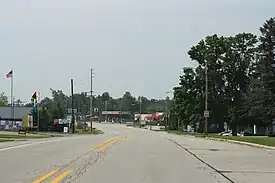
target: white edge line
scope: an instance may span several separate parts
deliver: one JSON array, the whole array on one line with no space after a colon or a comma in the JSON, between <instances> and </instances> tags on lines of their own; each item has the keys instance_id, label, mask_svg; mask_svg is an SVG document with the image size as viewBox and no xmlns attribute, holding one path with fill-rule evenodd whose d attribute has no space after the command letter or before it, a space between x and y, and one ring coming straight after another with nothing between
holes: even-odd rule
<instances>
[{"instance_id":1,"label":"white edge line","mask_svg":"<svg viewBox=\"0 0 275 183\"><path fill-rule=\"evenodd\" d=\"M67 137L63 138L65 137L61 137L61 139L59 139L47 140L33 143L29 143L18 145L8 147L0 148L0 152L6 151L9 150L23 147L27 147L32 145L36 145L43 144L49 142L56 142L64 140L68 140L72 138L76 138L75 137L65 138Z\"/></svg>"}]
</instances>

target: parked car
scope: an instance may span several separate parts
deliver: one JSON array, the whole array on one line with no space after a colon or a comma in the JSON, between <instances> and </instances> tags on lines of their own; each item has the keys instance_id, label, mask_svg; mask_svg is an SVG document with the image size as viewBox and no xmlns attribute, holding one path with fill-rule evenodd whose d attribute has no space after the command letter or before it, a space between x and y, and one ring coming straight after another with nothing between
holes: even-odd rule
<instances>
[{"instance_id":1,"label":"parked car","mask_svg":"<svg viewBox=\"0 0 275 183\"><path fill-rule=\"evenodd\" d=\"M229 131L224 131L218 134L218 135L223 136L232 136L232 130L227 130ZM237 133L237 136L245 136L243 134Z\"/></svg>"}]
</instances>

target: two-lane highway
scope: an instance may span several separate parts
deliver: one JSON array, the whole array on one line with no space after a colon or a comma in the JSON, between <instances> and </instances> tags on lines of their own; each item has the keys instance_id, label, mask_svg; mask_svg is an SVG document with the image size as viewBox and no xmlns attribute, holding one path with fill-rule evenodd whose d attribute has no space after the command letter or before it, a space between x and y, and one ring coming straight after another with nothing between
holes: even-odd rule
<instances>
[{"instance_id":1,"label":"two-lane highway","mask_svg":"<svg viewBox=\"0 0 275 183\"><path fill-rule=\"evenodd\" d=\"M0 143L0 183L38 183L42 182L49 183L67 182L86 183L106 183L110 182L115 183L166 183L170 182L177 183L195 183L199 182L210 183L220 182L229 183L259 183L257 182L270 183L275 182L275 165L273 162L275 155L274 151L258 149L244 146L195 138L172 135L162 132L156 132L113 124L95 124L98 128L103 130L106 134L98 135L88 135L37 140L33 140L25 142L16 142Z\"/></svg>"}]
</instances>

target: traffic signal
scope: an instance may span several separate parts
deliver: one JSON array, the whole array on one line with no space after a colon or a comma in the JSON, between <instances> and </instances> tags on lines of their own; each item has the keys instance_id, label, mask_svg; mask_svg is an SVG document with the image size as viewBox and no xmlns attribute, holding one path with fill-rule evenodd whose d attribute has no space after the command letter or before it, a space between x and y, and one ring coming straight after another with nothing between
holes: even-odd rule
<instances>
[{"instance_id":1,"label":"traffic signal","mask_svg":"<svg viewBox=\"0 0 275 183\"><path fill-rule=\"evenodd\" d=\"M37 110L37 96L36 91L32 96L31 101L33 105L33 111L36 112Z\"/></svg>"}]
</instances>

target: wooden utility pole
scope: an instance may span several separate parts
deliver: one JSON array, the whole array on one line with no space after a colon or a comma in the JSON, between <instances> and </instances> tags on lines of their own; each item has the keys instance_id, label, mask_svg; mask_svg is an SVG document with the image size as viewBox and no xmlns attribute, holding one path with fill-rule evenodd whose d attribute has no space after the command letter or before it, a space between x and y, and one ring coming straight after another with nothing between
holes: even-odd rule
<instances>
[{"instance_id":1,"label":"wooden utility pole","mask_svg":"<svg viewBox=\"0 0 275 183\"><path fill-rule=\"evenodd\" d=\"M75 131L75 123L74 108L74 100L73 85L73 79L71 79L71 95L72 109L71 116L72 114L71 119L71 126L72 132L74 135Z\"/></svg>"},{"instance_id":2,"label":"wooden utility pole","mask_svg":"<svg viewBox=\"0 0 275 183\"><path fill-rule=\"evenodd\" d=\"M91 133L93 130L93 126L92 122L93 116L93 69L91 69L91 88L90 103L90 119Z\"/></svg>"}]
</instances>

